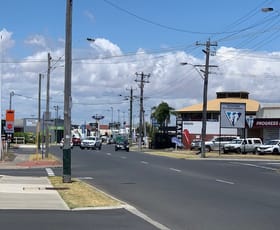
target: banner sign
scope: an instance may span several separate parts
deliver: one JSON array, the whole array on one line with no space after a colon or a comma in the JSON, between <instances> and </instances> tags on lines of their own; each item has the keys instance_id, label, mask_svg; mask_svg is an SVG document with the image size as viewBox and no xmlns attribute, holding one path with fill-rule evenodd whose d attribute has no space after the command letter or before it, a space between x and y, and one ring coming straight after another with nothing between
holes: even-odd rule
<instances>
[{"instance_id":1,"label":"banner sign","mask_svg":"<svg viewBox=\"0 0 280 230\"><path fill-rule=\"evenodd\" d=\"M245 128L246 108L246 104L244 103L221 103L220 106L220 127L223 128Z\"/></svg>"}]
</instances>

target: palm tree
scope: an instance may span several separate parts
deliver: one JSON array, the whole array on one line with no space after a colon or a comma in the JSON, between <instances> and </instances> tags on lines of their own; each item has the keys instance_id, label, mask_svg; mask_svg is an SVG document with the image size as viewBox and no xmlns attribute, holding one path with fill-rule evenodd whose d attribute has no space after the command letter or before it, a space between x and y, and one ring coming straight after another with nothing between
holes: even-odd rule
<instances>
[{"instance_id":1,"label":"palm tree","mask_svg":"<svg viewBox=\"0 0 280 230\"><path fill-rule=\"evenodd\" d=\"M170 107L167 102L161 102L156 108L156 106L152 108L153 112L152 111L151 117L156 119L160 126L160 129L163 130L164 130L164 127L167 127L170 122L171 113L172 114L174 114L174 108Z\"/></svg>"}]
</instances>

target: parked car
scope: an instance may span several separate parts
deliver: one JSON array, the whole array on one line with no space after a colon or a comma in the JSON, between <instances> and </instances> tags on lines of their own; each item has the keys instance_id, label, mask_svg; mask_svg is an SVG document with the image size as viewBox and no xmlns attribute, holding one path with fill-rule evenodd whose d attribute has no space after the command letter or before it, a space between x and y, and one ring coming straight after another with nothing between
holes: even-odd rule
<instances>
[{"instance_id":1,"label":"parked car","mask_svg":"<svg viewBox=\"0 0 280 230\"><path fill-rule=\"evenodd\" d=\"M257 148L262 144L262 140L259 138L247 138L243 139L236 139L232 140L229 144L225 144L223 147L223 152L226 153L231 152L242 153L246 153L250 152L255 153L257 152Z\"/></svg>"},{"instance_id":2,"label":"parked car","mask_svg":"<svg viewBox=\"0 0 280 230\"><path fill-rule=\"evenodd\" d=\"M90 137L85 137L87 138L82 139L80 146L81 149L98 149L100 150L102 146L102 142L101 139L96 138L98 137L93 136L88 136Z\"/></svg>"},{"instance_id":3,"label":"parked car","mask_svg":"<svg viewBox=\"0 0 280 230\"><path fill-rule=\"evenodd\" d=\"M200 150L201 146L201 140L199 139L194 139L191 143L190 149L193 150Z\"/></svg>"},{"instance_id":4,"label":"parked car","mask_svg":"<svg viewBox=\"0 0 280 230\"><path fill-rule=\"evenodd\" d=\"M64 145L64 138L62 138L59 145L60 145L61 150L62 149ZM73 143L71 139L70 144L71 148L73 148Z\"/></svg>"},{"instance_id":5,"label":"parked car","mask_svg":"<svg viewBox=\"0 0 280 230\"><path fill-rule=\"evenodd\" d=\"M125 151L129 152L129 143L127 138L123 136L118 136L117 138L116 136L115 151L122 150L127 150Z\"/></svg>"},{"instance_id":6,"label":"parked car","mask_svg":"<svg viewBox=\"0 0 280 230\"><path fill-rule=\"evenodd\" d=\"M205 151L209 152L215 150L223 149L223 146L226 144L230 143L232 140L240 138L237 136L218 136L220 137L215 137L210 140L211 141L206 141L205 144Z\"/></svg>"},{"instance_id":7,"label":"parked car","mask_svg":"<svg viewBox=\"0 0 280 230\"><path fill-rule=\"evenodd\" d=\"M278 139L273 139L275 140L270 140L266 142L262 145L259 146L257 150L257 154L279 154L280 152L280 140Z\"/></svg>"}]
</instances>

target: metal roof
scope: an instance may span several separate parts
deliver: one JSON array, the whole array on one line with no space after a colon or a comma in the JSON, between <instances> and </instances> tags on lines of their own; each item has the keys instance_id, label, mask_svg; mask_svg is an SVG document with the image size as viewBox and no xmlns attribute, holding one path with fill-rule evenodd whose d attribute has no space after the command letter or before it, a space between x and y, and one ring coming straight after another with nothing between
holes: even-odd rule
<instances>
[{"instance_id":1,"label":"metal roof","mask_svg":"<svg viewBox=\"0 0 280 230\"><path fill-rule=\"evenodd\" d=\"M221 102L228 103L245 103L246 105L246 112L255 112L259 111L260 105L260 103L254 100L249 99L235 98L218 98L220 99L208 100L207 107L207 111L213 111L219 112L220 110L220 104ZM182 112L180 113L187 112L201 112L203 109L203 105L202 103L200 104L193 105L176 110L176 112Z\"/></svg>"}]
</instances>

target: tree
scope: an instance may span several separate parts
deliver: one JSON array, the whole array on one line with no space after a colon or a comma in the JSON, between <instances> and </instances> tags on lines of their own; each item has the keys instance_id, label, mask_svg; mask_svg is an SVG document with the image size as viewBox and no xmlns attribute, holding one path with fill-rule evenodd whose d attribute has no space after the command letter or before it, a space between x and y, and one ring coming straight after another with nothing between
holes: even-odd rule
<instances>
[{"instance_id":1,"label":"tree","mask_svg":"<svg viewBox=\"0 0 280 230\"><path fill-rule=\"evenodd\" d=\"M153 107L152 109L153 111L151 115L152 118L157 119L155 120L159 123L161 131L162 129L163 131L165 126L166 128L170 122L171 113L172 114L174 114L174 108L170 107L167 102L161 102L157 107Z\"/></svg>"}]
</instances>

